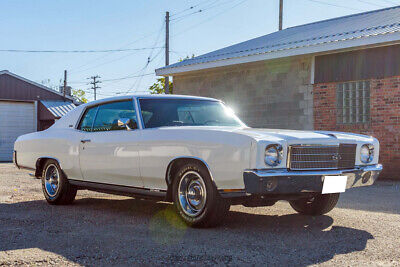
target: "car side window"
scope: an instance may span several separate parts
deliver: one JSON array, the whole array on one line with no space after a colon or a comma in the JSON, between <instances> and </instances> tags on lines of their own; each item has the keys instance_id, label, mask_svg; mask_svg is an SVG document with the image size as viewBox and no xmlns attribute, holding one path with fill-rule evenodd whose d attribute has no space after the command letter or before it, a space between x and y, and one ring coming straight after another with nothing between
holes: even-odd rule
<instances>
[{"instance_id":1,"label":"car side window","mask_svg":"<svg viewBox=\"0 0 400 267\"><path fill-rule=\"evenodd\" d=\"M86 110L84 115L83 116L79 126L78 127L79 130L86 131L88 132L92 131L92 127L96 114L97 108L99 107L95 106L97 107L93 107Z\"/></svg>"},{"instance_id":2,"label":"car side window","mask_svg":"<svg viewBox=\"0 0 400 267\"><path fill-rule=\"evenodd\" d=\"M119 102L114 102L105 104L99 106L96 117L94 122L92 131L96 132L103 131L126 130L126 126L117 124L120 119L129 119L128 125L130 129L137 129L137 119L136 112L133 105L133 101L121 101Z\"/></svg>"}]
</instances>

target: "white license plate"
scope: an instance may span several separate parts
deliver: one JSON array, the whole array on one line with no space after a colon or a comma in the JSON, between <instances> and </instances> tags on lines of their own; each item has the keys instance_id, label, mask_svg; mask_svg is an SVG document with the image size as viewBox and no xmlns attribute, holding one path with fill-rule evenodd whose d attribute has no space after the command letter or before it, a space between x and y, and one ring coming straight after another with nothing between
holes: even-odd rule
<instances>
[{"instance_id":1,"label":"white license plate","mask_svg":"<svg viewBox=\"0 0 400 267\"><path fill-rule=\"evenodd\" d=\"M322 191L322 194L326 194L337 193L345 192L347 183L347 176L325 176L324 179Z\"/></svg>"}]
</instances>

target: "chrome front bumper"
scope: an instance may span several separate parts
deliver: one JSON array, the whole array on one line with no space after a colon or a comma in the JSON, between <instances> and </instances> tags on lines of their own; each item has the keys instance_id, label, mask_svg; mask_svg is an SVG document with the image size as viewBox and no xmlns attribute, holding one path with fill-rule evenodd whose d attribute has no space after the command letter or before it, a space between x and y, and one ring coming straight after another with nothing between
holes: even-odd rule
<instances>
[{"instance_id":1,"label":"chrome front bumper","mask_svg":"<svg viewBox=\"0 0 400 267\"><path fill-rule=\"evenodd\" d=\"M358 167L353 169L337 170L323 170L301 171L291 171L286 169L266 170L246 170L244 173L245 190L247 194L288 194L310 192L322 192L323 182L325 176L347 176L347 184L346 189L350 188L371 185L375 182L383 168L381 164Z\"/></svg>"}]
</instances>

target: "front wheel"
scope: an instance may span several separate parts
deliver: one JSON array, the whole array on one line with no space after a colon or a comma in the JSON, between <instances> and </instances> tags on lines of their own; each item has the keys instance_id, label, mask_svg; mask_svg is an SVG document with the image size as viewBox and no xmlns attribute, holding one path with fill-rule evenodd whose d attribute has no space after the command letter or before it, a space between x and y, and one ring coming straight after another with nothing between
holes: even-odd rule
<instances>
[{"instance_id":1,"label":"front wheel","mask_svg":"<svg viewBox=\"0 0 400 267\"><path fill-rule=\"evenodd\" d=\"M310 198L288 201L294 210L301 214L310 215L316 216L325 214L331 211L336 205L339 199L340 193L334 194L319 194L314 196Z\"/></svg>"},{"instance_id":2,"label":"front wheel","mask_svg":"<svg viewBox=\"0 0 400 267\"><path fill-rule=\"evenodd\" d=\"M70 185L65 174L64 173L57 162L58 161L52 160L48 160L45 164L43 169L42 180L42 186L43 192L48 203L55 205L64 205L72 203L76 196L77 190L74 186Z\"/></svg>"},{"instance_id":3,"label":"front wheel","mask_svg":"<svg viewBox=\"0 0 400 267\"><path fill-rule=\"evenodd\" d=\"M230 205L227 201L220 197L216 188L207 169L197 163L194 162L183 165L178 172L173 182L173 197L175 208L185 223L193 227L211 227L220 223L228 211L229 211Z\"/></svg>"}]
</instances>

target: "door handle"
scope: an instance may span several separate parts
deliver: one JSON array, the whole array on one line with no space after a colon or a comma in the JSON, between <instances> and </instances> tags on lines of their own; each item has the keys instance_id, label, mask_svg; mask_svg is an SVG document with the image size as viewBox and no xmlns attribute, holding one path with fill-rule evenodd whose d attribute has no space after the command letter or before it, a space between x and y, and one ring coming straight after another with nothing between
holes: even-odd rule
<instances>
[{"instance_id":1,"label":"door handle","mask_svg":"<svg viewBox=\"0 0 400 267\"><path fill-rule=\"evenodd\" d=\"M90 139L84 139L80 141L82 142L80 143L84 143L83 144L88 142L92 142L91 141Z\"/></svg>"}]
</instances>

